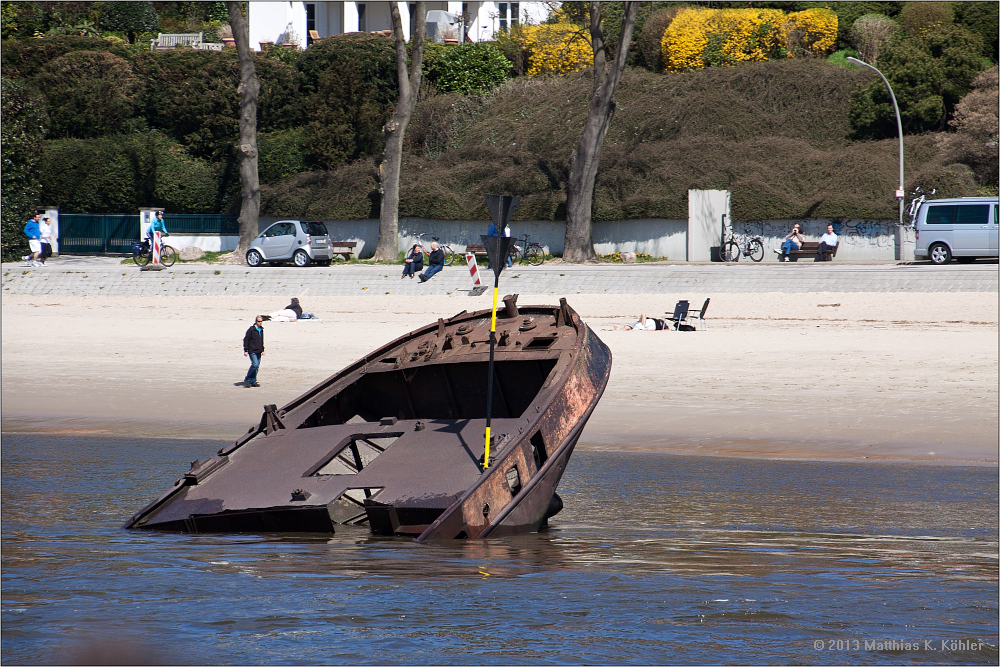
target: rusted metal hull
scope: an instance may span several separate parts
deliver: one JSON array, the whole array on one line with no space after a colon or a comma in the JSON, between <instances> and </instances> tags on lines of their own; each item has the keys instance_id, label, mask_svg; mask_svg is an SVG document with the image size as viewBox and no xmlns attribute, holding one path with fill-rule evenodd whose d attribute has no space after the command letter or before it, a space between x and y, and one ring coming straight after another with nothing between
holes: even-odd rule
<instances>
[{"instance_id":1,"label":"rusted metal hull","mask_svg":"<svg viewBox=\"0 0 1000 667\"><path fill-rule=\"evenodd\" d=\"M409 535L418 539L470 539L535 531L562 505L555 492L578 438L607 384L611 366L611 352L568 305L517 307L516 296L505 298L506 307L498 312L490 466L483 467L490 312L463 313L417 330L378 349L281 408L267 406L258 426L211 458L196 462L171 490L130 518L125 527L199 532L334 532L337 524L367 525L374 534Z\"/></svg>"}]
</instances>

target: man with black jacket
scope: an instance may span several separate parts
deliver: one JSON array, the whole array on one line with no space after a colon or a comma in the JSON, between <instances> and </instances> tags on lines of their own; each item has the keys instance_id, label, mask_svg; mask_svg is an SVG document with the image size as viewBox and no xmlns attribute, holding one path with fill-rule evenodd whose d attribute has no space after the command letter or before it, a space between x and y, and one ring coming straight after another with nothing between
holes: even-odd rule
<instances>
[{"instance_id":1,"label":"man with black jacket","mask_svg":"<svg viewBox=\"0 0 1000 667\"><path fill-rule=\"evenodd\" d=\"M436 242L432 242L431 247L431 252L428 259L429 263L428 267L423 273L419 275L421 282L425 282L430 279L433 275L443 269L444 263L444 251L440 249Z\"/></svg>"},{"instance_id":2,"label":"man with black jacket","mask_svg":"<svg viewBox=\"0 0 1000 667\"><path fill-rule=\"evenodd\" d=\"M262 327L263 320L262 316L258 315L255 320L255 324L248 329L244 337L243 343L244 355L249 357L251 364L242 385L246 388L261 386L257 383L257 374L259 369L261 357L264 353L263 326Z\"/></svg>"}]
</instances>

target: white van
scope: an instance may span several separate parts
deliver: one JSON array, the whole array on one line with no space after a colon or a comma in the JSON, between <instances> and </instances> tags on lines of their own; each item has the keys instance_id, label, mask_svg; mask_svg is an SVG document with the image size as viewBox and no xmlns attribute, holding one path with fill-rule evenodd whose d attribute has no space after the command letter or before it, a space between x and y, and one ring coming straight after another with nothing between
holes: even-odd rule
<instances>
[{"instance_id":1,"label":"white van","mask_svg":"<svg viewBox=\"0 0 1000 667\"><path fill-rule=\"evenodd\" d=\"M917 259L929 259L936 264L945 264L954 257L961 261L972 261L978 257L998 257L998 208L1000 201L995 197L969 197L949 199L929 200L923 203L918 212L915 226L916 232L916 245L914 254Z\"/></svg>"}]
</instances>

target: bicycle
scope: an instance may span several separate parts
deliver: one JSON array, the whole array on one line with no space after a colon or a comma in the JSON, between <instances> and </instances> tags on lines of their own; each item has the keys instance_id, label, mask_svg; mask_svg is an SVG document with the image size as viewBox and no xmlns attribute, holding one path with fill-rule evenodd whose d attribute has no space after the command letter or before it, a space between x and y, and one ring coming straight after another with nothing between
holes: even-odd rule
<instances>
[{"instance_id":1,"label":"bicycle","mask_svg":"<svg viewBox=\"0 0 1000 667\"><path fill-rule=\"evenodd\" d=\"M449 266L454 262L455 254L450 245L446 243L441 243L439 237L431 237L434 241L438 243L439 247L444 253L444 265ZM429 257L430 251L425 249L422 241L423 233L421 233L416 235L416 244L424 254Z\"/></svg>"},{"instance_id":2,"label":"bicycle","mask_svg":"<svg viewBox=\"0 0 1000 667\"><path fill-rule=\"evenodd\" d=\"M737 262L741 254L755 262L760 262L764 256L764 247L761 237L755 237L748 235L738 235L731 233L728 239L723 245L721 249L723 257L723 261L730 262Z\"/></svg>"},{"instance_id":3,"label":"bicycle","mask_svg":"<svg viewBox=\"0 0 1000 667\"><path fill-rule=\"evenodd\" d=\"M930 193L924 193L920 187L917 187L911 194L911 201L907 211L910 221L910 227L915 227L916 221L920 208L925 201L927 196L935 194L936 188L931 190Z\"/></svg>"},{"instance_id":4,"label":"bicycle","mask_svg":"<svg viewBox=\"0 0 1000 667\"><path fill-rule=\"evenodd\" d=\"M148 264L152 261L152 252L151 245L148 239L140 241L136 241L132 243L132 259L137 266L144 266ZM175 264L178 255L177 251L172 247L165 244L161 244L160 263L164 266L169 268Z\"/></svg>"},{"instance_id":5,"label":"bicycle","mask_svg":"<svg viewBox=\"0 0 1000 667\"><path fill-rule=\"evenodd\" d=\"M533 266L538 266L543 263L545 253L542 245L538 243L533 243L529 242L530 235L526 234L523 239L514 238L514 241L510 248L509 255L511 262L515 262L523 259Z\"/></svg>"}]
</instances>

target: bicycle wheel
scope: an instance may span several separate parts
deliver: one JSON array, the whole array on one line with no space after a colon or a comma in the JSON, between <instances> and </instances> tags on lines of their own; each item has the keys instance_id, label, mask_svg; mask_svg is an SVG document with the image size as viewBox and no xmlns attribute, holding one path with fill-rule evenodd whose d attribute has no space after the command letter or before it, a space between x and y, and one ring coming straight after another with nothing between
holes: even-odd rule
<instances>
[{"instance_id":1,"label":"bicycle wheel","mask_svg":"<svg viewBox=\"0 0 1000 667\"><path fill-rule=\"evenodd\" d=\"M534 245L527 248L525 252L525 258L530 265L534 266L538 266L542 264L544 260L544 252L541 246L534 246Z\"/></svg>"},{"instance_id":2,"label":"bicycle wheel","mask_svg":"<svg viewBox=\"0 0 1000 667\"><path fill-rule=\"evenodd\" d=\"M747 250L749 258L754 262L759 262L763 259L764 253L764 248L760 239L754 238L749 242Z\"/></svg>"},{"instance_id":3,"label":"bicycle wheel","mask_svg":"<svg viewBox=\"0 0 1000 667\"><path fill-rule=\"evenodd\" d=\"M440 247L444 253L444 266L450 266L454 261L455 256L453 251L450 246L446 245Z\"/></svg>"},{"instance_id":4,"label":"bicycle wheel","mask_svg":"<svg viewBox=\"0 0 1000 667\"><path fill-rule=\"evenodd\" d=\"M165 245L161 248L160 259L162 265L169 268L169 267L173 266L177 258L177 253L175 249Z\"/></svg>"},{"instance_id":5,"label":"bicycle wheel","mask_svg":"<svg viewBox=\"0 0 1000 667\"><path fill-rule=\"evenodd\" d=\"M739 246L735 240L731 240L723 248L724 253L723 256L723 260L727 262L734 262L738 261L740 253Z\"/></svg>"},{"instance_id":6,"label":"bicycle wheel","mask_svg":"<svg viewBox=\"0 0 1000 667\"><path fill-rule=\"evenodd\" d=\"M141 252L137 254L133 254L133 260L135 264L141 267L147 265L151 260L151 254L148 252Z\"/></svg>"}]
</instances>

